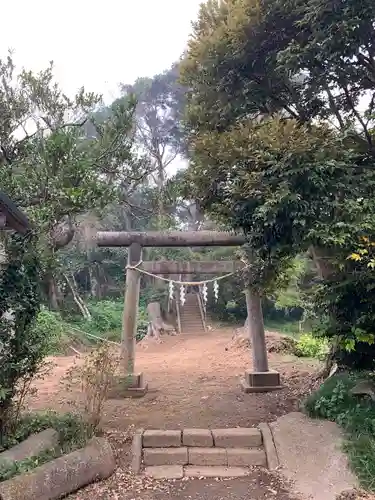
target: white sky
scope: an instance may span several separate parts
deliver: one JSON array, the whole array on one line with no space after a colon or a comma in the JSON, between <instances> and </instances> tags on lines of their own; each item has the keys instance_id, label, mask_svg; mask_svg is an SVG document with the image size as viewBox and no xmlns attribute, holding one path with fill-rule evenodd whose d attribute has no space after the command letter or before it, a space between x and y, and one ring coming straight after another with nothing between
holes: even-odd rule
<instances>
[{"instance_id":1,"label":"white sky","mask_svg":"<svg viewBox=\"0 0 375 500\"><path fill-rule=\"evenodd\" d=\"M117 96L119 83L132 83L138 76L151 76L168 68L181 54L184 49L190 32L191 22L196 18L201 0L108 0L101 2L82 0L1 0L0 58L5 56L9 48L14 50L14 59L17 65L28 69L37 70L45 68L52 59L55 64L55 75L65 92L71 95L83 84L87 90L103 94L106 102L110 102Z\"/></svg>"}]
</instances>

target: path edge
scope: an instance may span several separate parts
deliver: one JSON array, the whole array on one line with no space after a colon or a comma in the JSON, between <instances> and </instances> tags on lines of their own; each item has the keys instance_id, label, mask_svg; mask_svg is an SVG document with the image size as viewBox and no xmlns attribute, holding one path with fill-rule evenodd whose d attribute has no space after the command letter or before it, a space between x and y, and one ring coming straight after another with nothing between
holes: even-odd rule
<instances>
[{"instance_id":1,"label":"path edge","mask_svg":"<svg viewBox=\"0 0 375 500\"><path fill-rule=\"evenodd\" d=\"M263 443L267 459L267 465L269 470L273 471L278 469L280 465L279 459L274 439L271 427L268 423L259 423L258 427L262 435Z\"/></svg>"}]
</instances>

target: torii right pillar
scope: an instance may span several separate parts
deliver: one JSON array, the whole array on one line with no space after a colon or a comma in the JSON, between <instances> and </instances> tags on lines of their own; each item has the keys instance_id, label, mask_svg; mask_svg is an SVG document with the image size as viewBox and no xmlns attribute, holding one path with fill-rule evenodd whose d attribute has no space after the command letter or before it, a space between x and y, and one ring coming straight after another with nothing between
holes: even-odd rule
<instances>
[{"instance_id":1,"label":"torii right pillar","mask_svg":"<svg viewBox=\"0 0 375 500\"><path fill-rule=\"evenodd\" d=\"M245 376L241 381L241 387L245 393L250 393L267 392L281 389L282 387L280 379L280 375L277 371L269 370L268 361L268 355L267 351L264 327L261 298L260 292L249 287L245 290L248 316L247 326L249 338L251 343L253 362L253 370L245 370Z\"/></svg>"}]
</instances>

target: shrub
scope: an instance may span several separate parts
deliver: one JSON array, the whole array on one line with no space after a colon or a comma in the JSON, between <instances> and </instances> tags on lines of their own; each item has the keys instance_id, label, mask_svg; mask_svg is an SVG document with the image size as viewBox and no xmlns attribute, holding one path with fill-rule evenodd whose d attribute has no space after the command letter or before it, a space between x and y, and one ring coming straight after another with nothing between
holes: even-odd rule
<instances>
[{"instance_id":1,"label":"shrub","mask_svg":"<svg viewBox=\"0 0 375 500\"><path fill-rule=\"evenodd\" d=\"M98 429L102 416L104 403L108 397L109 391L112 385L119 366L120 356L112 347L107 344L102 344L87 356L82 366L73 366L67 373L64 379L67 390L71 392L79 389L83 400L83 418L86 423L93 433ZM75 395L70 403L76 406L80 406Z\"/></svg>"},{"instance_id":2,"label":"shrub","mask_svg":"<svg viewBox=\"0 0 375 500\"><path fill-rule=\"evenodd\" d=\"M22 236L17 234L9 237L6 243L6 251L8 262L0 271L0 358L1 362L0 379L0 435L5 435L8 431L7 427L15 425L14 414L12 410L12 406L17 398L26 386L30 386L30 382L43 365L44 358L48 352L48 339L37 330L32 328L41 303L40 284L40 264L34 248L34 239L32 234Z\"/></svg>"},{"instance_id":3,"label":"shrub","mask_svg":"<svg viewBox=\"0 0 375 500\"><path fill-rule=\"evenodd\" d=\"M306 333L301 335L297 341L295 349L295 355L301 357L305 357L316 358L322 360L327 356L329 349L329 345L327 340L317 337L315 337L311 334Z\"/></svg>"},{"instance_id":4,"label":"shrub","mask_svg":"<svg viewBox=\"0 0 375 500\"><path fill-rule=\"evenodd\" d=\"M54 354L60 352L63 344L68 342L67 335L67 326L59 313L48 310L46 307L42 306L37 316L32 329L34 334L39 337L43 337L47 339L48 343L48 354Z\"/></svg>"},{"instance_id":5,"label":"shrub","mask_svg":"<svg viewBox=\"0 0 375 500\"><path fill-rule=\"evenodd\" d=\"M304 406L307 413L312 417L328 419L334 421L344 429L347 437L344 448L348 454L351 467L358 477L362 486L371 490L375 490L375 403L370 399L363 397L359 399L350 392L359 380L365 378L371 378L369 374L356 372L342 374L331 377L325 381L319 389L308 397Z\"/></svg>"}]
</instances>

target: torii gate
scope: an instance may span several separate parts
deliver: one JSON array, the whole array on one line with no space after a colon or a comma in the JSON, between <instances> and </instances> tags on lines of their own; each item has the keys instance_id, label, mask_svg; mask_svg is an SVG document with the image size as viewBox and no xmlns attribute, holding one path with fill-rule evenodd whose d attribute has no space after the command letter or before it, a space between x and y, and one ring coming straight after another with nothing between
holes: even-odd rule
<instances>
[{"instance_id":1,"label":"torii gate","mask_svg":"<svg viewBox=\"0 0 375 500\"><path fill-rule=\"evenodd\" d=\"M128 264L126 274L125 301L124 305L122 339L122 353L126 378L122 388L124 396L141 397L148 391L148 384L144 382L142 373L135 373L135 340L137 328L141 272L138 267L142 261L142 247L240 246L246 243L245 236L225 232L205 231L188 232L182 231L149 231L147 232L98 232L96 238L98 247L128 247ZM241 380L241 386L244 392L266 392L282 388L278 372L269 370L261 301L261 295L250 287L245 289L248 317L248 327L252 348L253 370L246 370L245 375ZM154 272L175 274L188 269L190 273L230 272L244 266L239 262L198 262L190 263L166 262L144 262L145 270Z\"/></svg>"}]
</instances>

